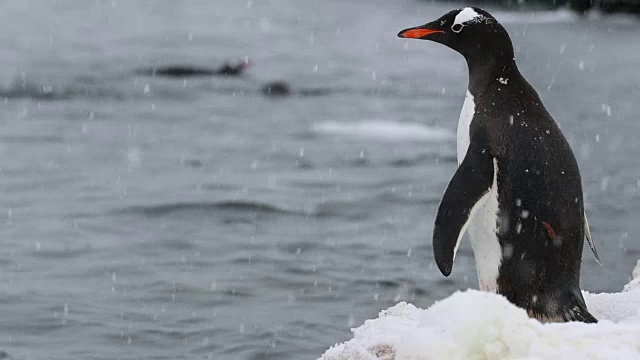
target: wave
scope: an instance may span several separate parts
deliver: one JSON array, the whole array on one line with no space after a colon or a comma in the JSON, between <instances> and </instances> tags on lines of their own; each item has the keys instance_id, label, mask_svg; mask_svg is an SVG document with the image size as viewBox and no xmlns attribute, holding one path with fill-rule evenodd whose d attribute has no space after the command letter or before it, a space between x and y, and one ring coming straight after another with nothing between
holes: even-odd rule
<instances>
[{"instance_id":1,"label":"wave","mask_svg":"<svg viewBox=\"0 0 640 360\"><path fill-rule=\"evenodd\" d=\"M423 163L429 162L433 163L434 160L436 160L440 163L457 163L457 157L449 155L443 155L436 153L424 153L416 156L393 159L388 162L389 166L396 167L410 167L422 164Z\"/></svg>"},{"instance_id":2,"label":"wave","mask_svg":"<svg viewBox=\"0 0 640 360\"><path fill-rule=\"evenodd\" d=\"M377 196L350 201L343 200L329 201L324 201L306 209L291 209L260 202L246 201L198 202L181 202L153 205L136 205L116 210L112 214L120 215L124 214L137 215L152 218L158 218L166 216L203 215L210 216L211 213L219 213L224 222L242 222L242 219L254 221L257 216L289 216L309 218L338 218L350 220L360 220L368 218L371 214L372 209L376 209L378 204L398 202L405 204L417 201L424 205L425 199L407 199L396 195L382 194ZM427 199L427 204L437 200Z\"/></svg>"},{"instance_id":3,"label":"wave","mask_svg":"<svg viewBox=\"0 0 640 360\"><path fill-rule=\"evenodd\" d=\"M61 136L49 135L23 135L17 134L15 135L0 135L0 143L9 144L9 143L28 144L40 144L47 143L51 144L62 143L65 141L65 138Z\"/></svg>"},{"instance_id":4,"label":"wave","mask_svg":"<svg viewBox=\"0 0 640 360\"><path fill-rule=\"evenodd\" d=\"M9 99L20 98L28 98L42 100L51 100L66 99L70 98L72 94L70 92L51 85L38 84L30 82L15 81L7 87L3 88L0 88L0 97Z\"/></svg>"},{"instance_id":5,"label":"wave","mask_svg":"<svg viewBox=\"0 0 640 360\"><path fill-rule=\"evenodd\" d=\"M358 202L341 201L320 203L308 209L288 209L260 202L244 201L200 202L182 202L154 205L136 205L114 211L115 215L128 214L142 216L149 218L159 218L167 216L203 215L210 216L212 212L218 214L225 224L256 221L256 217L275 216L289 216L309 218L338 218L354 220L361 220L369 216L371 207L362 205L361 201L367 201L366 199ZM369 199L373 201L378 199Z\"/></svg>"},{"instance_id":6,"label":"wave","mask_svg":"<svg viewBox=\"0 0 640 360\"><path fill-rule=\"evenodd\" d=\"M124 96L116 91L83 84L69 84L64 86L60 85L42 84L27 80L17 79L5 87L0 87L0 98L11 99L20 99L25 98L29 99L55 101L58 100L67 100L73 98L85 97L90 98L107 98L121 100Z\"/></svg>"},{"instance_id":7,"label":"wave","mask_svg":"<svg viewBox=\"0 0 640 360\"><path fill-rule=\"evenodd\" d=\"M142 206L132 206L118 212L140 214L147 216L158 217L168 215L175 213L190 212L222 211L238 213L241 212L246 212L266 214L297 215L306 215L306 214L292 210L280 208L266 203L247 201L224 201L220 202L180 202L165 204Z\"/></svg>"},{"instance_id":8,"label":"wave","mask_svg":"<svg viewBox=\"0 0 640 360\"><path fill-rule=\"evenodd\" d=\"M445 129L427 126L415 123L404 123L388 121L366 121L355 123L344 123L333 121L327 121L313 125L313 131L317 133L370 139L388 141L445 141L455 139L455 135L452 131Z\"/></svg>"},{"instance_id":9,"label":"wave","mask_svg":"<svg viewBox=\"0 0 640 360\"><path fill-rule=\"evenodd\" d=\"M52 85L18 79L7 86L0 87L0 98L11 99L30 99L50 101L66 100L76 98L106 98L120 101L126 97L140 97L139 93L120 92L115 89L104 88L97 79L91 82ZM199 86L194 80L190 80L190 88L211 94L226 95L242 94L244 96L258 96L263 95L274 96L255 87L244 84L226 85L217 85L211 86L209 82ZM188 99L191 95L183 89L182 85L178 88L166 84L153 87L153 95L163 98L178 99ZM292 90L286 93L275 95L305 97L318 97L330 95L338 91L328 88L301 88ZM161 79L166 83L167 79Z\"/></svg>"}]
</instances>

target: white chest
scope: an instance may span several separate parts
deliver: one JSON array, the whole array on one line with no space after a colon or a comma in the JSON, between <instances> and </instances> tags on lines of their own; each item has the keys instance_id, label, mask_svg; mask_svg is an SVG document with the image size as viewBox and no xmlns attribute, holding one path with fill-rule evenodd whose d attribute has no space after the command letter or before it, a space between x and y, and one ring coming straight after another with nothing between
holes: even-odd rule
<instances>
[{"instance_id":1,"label":"white chest","mask_svg":"<svg viewBox=\"0 0 640 360\"><path fill-rule=\"evenodd\" d=\"M497 279L502 258L502 250L497 235L498 190L497 179L499 169L496 159L494 159L494 177L490 191L481 198L482 206L470 220L468 231L475 257L480 290L497 292ZM457 129L457 159L459 164L464 160L470 143L470 127L475 111L474 97L468 90L461 112Z\"/></svg>"},{"instance_id":2,"label":"white chest","mask_svg":"<svg viewBox=\"0 0 640 360\"><path fill-rule=\"evenodd\" d=\"M484 195L482 207L478 210L470 221L468 231L475 258L479 285L481 290L492 292L498 292L497 281L499 273L499 268L502 261L503 252L497 236L497 216L499 207L498 202L498 190L497 179L499 170L497 161L494 157L494 175L492 185L488 193Z\"/></svg>"},{"instance_id":3,"label":"white chest","mask_svg":"<svg viewBox=\"0 0 640 360\"><path fill-rule=\"evenodd\" d=\"M463 161L470 143L469 129L475 112L474 96L468 91L467 91L465 100L461 111L457 129L457 159L459 164Z\"/></svg>"}]
</instances>

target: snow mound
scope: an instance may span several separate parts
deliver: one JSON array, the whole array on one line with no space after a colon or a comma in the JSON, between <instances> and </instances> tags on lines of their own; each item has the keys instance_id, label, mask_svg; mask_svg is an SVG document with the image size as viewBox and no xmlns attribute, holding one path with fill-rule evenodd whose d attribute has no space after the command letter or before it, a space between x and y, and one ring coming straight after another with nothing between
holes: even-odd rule
<instances>
[{"instance_id":1,"label":"snow mound","mask_svg":"<svg viewBox=\"0 0 640 360\"><path fill-rule=\"evenodd\" d=\"M452 131L445 129L427 126L415 123L403 123L387 121L367 121L355 123L344 123L333 121L327 121L313 125L313 131L317 133L342 136L364 138L376 140L391 141L443 141L455 139L455 135Z\"/></svg>"},{"instance_id":2,"label":"snow mound","mask_svg":"<svg viewBox=\"0 0 640 360\"><path fill-rule=\"evenodd\" d=\"M472 290L456 293L424 310L403 302L381 312L377 319L368 320L361 326L352 330L354 336L352 340L335 346L326 351L320 360L438 360L442 359L465 360L490 360L511 359L526 360L559 359L613 359L617 360L640 359L640 260L633 273L634 278L621 293L607 294L584 294L590 312L600 320L598 324L570 323L544 324L528 317L525 311L513 305L500 295Z\"/></svg>"}]
</instances>

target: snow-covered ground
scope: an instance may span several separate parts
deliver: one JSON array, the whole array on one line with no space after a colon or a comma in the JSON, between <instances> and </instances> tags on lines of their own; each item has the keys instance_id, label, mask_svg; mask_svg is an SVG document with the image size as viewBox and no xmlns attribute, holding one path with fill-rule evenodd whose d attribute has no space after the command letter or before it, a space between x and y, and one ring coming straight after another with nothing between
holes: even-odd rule
<instances>
[{"instance_id":1,"label":"snow-covered ground","mask_svg":"<svg viewBox=\"0 0 640 360\"><path fill-rule=\"evenodd\" d=\"M599 320L599 324L570 323L544 324L528 317L524 310L517 308L500 295L471 290L458 292L426 309L420 309L410 304L402 302L380 313L378 319L368 320L361 326L352 330L354 335L352 340L333 347L326 351L320 360L367 360L371 359L400 360L452 359L457 360L506 359L530 360L539 359L613 359L617 360L640 359L640 260L633 272L633 280L619 293L584 294L589 309Z\"/></svg>"}]
</instances>

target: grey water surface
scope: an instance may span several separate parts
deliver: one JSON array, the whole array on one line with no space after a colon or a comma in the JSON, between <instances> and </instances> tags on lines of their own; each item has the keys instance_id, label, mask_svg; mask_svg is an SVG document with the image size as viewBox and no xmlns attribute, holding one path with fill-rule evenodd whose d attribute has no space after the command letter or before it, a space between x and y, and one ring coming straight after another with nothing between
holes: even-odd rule
<instances>
[{"instance_id":1,"label":"grey water surface","mask_svg":"<svg viewBox=\"0 0 640 360\"><path fill-rule=\"evenodd\" d=\"M409 301L423 308L459 289L477 288L474 260L467 241L461 246L451 278L444 278L434 265L430 244L433 219L440 197L455 168L455 130L466 87L466 67L461 56L437 44L396 38L397 31L433 20L455 6L410 0L120 1L9 1L0 3L0 187L0 356L16 359L315 359L332 344L350 339L350 330L398 301ZM533 13L494 11L512 34L521 70L538 91L573 146L583 174L587 212L603 263L601 268L585 250L582 288L594 292L622 290L640 253L640 23L637 18L592 16L581 20L564 10ZM135 75L138 68L175 64L210 66L248 57L253 66L240 78L167 79ZM279 100L262 96L260 86L274 80L288 81L294 94Z\"/></svg>"}]
</instances>

